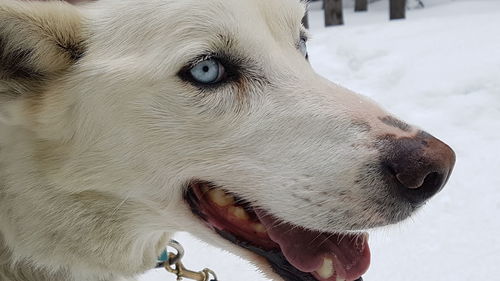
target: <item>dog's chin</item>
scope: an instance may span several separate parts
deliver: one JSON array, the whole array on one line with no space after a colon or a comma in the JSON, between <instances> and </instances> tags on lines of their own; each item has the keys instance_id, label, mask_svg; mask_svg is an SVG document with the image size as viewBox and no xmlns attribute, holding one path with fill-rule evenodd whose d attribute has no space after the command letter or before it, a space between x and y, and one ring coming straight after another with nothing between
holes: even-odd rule
<instances>
[{"instance_id":1,"label":"dog's chin","mask_svg":"<svg viewBox=\"0 0 500 281\"><path fill-rule=\"evenodd\" d=\"M324 233L313 230L306 229L278 219L271 214L241 199L236 195L225 191L221 188L206 182L192 182L184 195L193 213L197 216L211 229L227 240L264 258L268 262L272 269L286 281L348 281L361 280L361 276L367 271L370 261L370 251L368 245L368 236L364 233Z\"/></svg>"}]
</instances>

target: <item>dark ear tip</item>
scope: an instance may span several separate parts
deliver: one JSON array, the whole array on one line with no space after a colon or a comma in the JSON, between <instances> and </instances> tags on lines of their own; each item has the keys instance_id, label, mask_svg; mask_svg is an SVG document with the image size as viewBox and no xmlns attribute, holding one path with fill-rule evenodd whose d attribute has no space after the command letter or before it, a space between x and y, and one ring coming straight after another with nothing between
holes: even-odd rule
<instances>
[{"instance_id":1,"label":"dark ear tip","mask_svg":"<svg viewBox=\"0 0 500 281\"><path fill-rule=\"evenodd\" d=\"M39 80L43 78L44 74L39 71L34 67L30 65L31 61L34 51L30 49L24 49L21 47L14 49L8 50L4 40L0 39L0 79L5 78L15 80Z\"/></svg>"}]
</instances>

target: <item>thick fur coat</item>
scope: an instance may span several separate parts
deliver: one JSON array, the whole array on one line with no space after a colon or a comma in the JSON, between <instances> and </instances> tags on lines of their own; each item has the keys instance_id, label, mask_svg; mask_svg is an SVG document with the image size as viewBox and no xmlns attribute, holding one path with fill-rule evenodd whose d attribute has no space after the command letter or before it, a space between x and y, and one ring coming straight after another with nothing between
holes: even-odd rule
<instances>
[{"instance_id":1,"label":"thick fur coat","mask_svg":"<svg viewBox=\"0 0 500 281\"><path fill-rule=\"evenodd\" d=\"M207 241L236 252L269 270L269 265L210 231L193 214L183 199L183 192L191 180L212 182L267 210L281 219L311 229L336 232L357 230L394 223L407 217L416 209L386 194L384 181L376 168L388 136L395 138L413 138L421 131L393 118L370 100L323 79L312 70L300 49L304 5L296 0L182 0L102 0L75 6L60 1L38 2L2 0L0 4L0 281L103 281L130 280L154 266L156 258L175 231L188 231ZM179 76L180 71L203 54L217 54L231 60L236 77L222 86L208 87L193 84Z\"/></svg>"}]
</instances>

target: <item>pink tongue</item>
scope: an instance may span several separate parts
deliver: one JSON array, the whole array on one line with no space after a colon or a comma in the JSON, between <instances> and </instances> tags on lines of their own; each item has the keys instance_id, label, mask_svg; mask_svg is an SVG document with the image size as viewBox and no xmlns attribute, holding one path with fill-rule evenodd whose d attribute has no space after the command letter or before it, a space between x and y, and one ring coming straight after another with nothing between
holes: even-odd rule
<instances>
[{"instance_id":1,"label":"pink tongue","mask_svg":"<svg viewBox=\"0 0 500 281\"><path fill-rule=\"evenodd\" d=\"M367 271L370 261L370 251L366 240L353 235L335 235L307 230L284 223L277 220L260 210L254 210L266 228L270 238L279 245L288 262L301 271L306 272L316 272L322 265L325 257L332 259L336 273L330 280L344 279L348 281L356 280Z\"/></svg>"}]
</instances>

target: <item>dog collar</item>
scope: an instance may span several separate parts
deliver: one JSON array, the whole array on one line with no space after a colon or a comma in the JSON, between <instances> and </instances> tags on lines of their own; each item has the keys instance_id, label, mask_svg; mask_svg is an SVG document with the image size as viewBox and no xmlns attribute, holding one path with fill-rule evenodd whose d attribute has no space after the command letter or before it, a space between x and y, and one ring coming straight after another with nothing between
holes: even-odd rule
<instances>
[{"instance_id":1,"label":"dog collar","mask_svg":"<svg viewBox=\"0 0 500 281\"><path fill-rule=\"evenodd\" d=\"M166 263L167 263L169 259L169 255L167 249L165 249L157 259L157 264L155 268L159 268L164 267Z\"/></svg>"}]
</instances>

